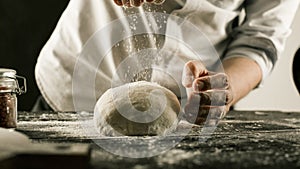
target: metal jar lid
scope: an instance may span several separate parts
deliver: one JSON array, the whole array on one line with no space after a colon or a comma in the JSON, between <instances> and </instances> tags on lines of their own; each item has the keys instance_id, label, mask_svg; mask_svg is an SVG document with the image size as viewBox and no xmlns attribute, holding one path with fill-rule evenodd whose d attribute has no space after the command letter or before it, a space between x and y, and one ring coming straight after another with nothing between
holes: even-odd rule
<instances>
[{"instance_id":1,"label":"metal jar lid","mask_svg":"<svg viewBox=\"0 0 300 169\"><path fill-rule=\"evenodd\" d=\"M26 92L26 80L24 77L16 75L16 71L12 69L0 68L0 93L11 92L21 94ZM19 83L18 79L23 81L23 84L20 88Z\"/></svg>"}]
</instances>

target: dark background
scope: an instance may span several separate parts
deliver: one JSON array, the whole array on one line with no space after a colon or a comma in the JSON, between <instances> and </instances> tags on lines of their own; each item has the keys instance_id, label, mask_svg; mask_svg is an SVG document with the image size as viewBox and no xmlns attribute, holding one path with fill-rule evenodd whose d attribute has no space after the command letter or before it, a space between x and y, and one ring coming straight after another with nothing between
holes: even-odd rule
<instances>
[{"instance_id":1,"label":"dark background","mask_svg":"<svg viewBox=\"0 0 300 169\"><path fill-rule=\"evenodd\" d=\"M18 110L30 110L40 94L35 82L34 73L35 64L40 51L52 33L62 13L70 0L0 0L0 68L11 68L16 70L18 75L26 77L27 81L27 93L18 97Z\"/></svg>"}]
</instances>

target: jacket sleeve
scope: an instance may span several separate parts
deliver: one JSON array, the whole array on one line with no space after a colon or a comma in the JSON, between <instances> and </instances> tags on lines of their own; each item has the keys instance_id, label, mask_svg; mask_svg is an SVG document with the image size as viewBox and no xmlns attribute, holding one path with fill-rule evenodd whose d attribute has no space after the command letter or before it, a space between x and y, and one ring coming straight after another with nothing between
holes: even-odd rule
<instances>
[{"instance_id":1,"label":"jacket sleeve","mask_svg":"<svg viewBox=\"0 0 300 169\"><path fill-rule=\"evenodd\" d=\"M224 59L235 57L247 57L256 61L259 65L263 73L263 79L270 73L273 67L284 48L285 42L291 31L290 27L299 5L300 1L296 0L274 0L270 1L262 0L246 0L244 5L245 11L245 17L242 23L237 27L233 29L232 36L233 40L230 44Z\"/></svg>"}]
</instances>

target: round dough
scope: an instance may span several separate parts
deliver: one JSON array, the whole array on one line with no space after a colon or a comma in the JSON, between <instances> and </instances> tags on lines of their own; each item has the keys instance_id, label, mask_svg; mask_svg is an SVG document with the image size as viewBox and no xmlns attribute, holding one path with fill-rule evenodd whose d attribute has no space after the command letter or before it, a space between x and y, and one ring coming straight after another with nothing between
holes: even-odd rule
<instances>
[{"instance_id":1,"label":"round dough","mask_svg":"<svg viewBox=\"0 0 300 169\"><path fill-rule=\"evenodd\" d=\"M173 131L176 129L178 122L178 115L180 111L180 104L176 95L166 88L154 83L143 81L139 81L137 82L129 83L118 87L107 90L100 98L97 102L94 111L94 121L99 132L103 135L115 136L120 135L138 136L147 135L164 135Z\"/></svg>"}]
</instances>

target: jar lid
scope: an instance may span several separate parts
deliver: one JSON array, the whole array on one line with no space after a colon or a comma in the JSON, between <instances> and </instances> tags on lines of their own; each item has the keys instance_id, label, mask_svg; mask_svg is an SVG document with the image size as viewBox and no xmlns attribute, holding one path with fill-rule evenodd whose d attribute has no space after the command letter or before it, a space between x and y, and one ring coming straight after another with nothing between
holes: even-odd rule
<instances>
[{"instance_id":1,"label":"jar lid","mask_svg":"<svg viewBox=\"0 0 300 169\"><path fill-rule=\"evenodd\" d=\"M2 68L0 68L0 93L11 92L20 93L18 94L25 93L26 91L26 80L24 77L18 76L16 75L16 71L12 69ZM21 87L19 86L18 79L22 79L23 81L23 86Z\"/></svg>"},{"instance_id":2,"label":"jar lid","mask_svg":"<svg viewBox=\"0 0 300 169\"><path fill-rule=\"evenodd\" d=\"M0 77L8 77L15 78L16 74L16 71L12 69L0 68Z\"/></svg>"}]
</instances>

